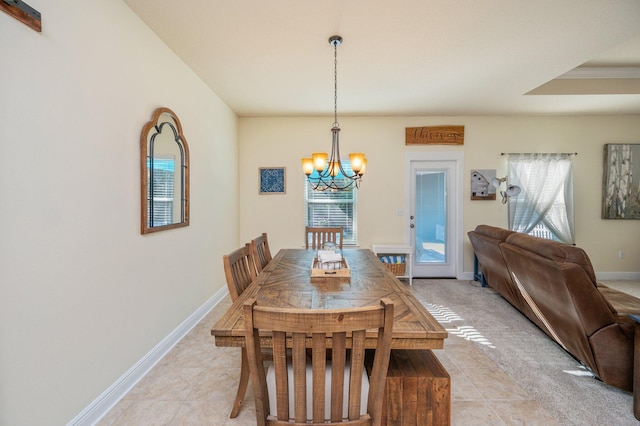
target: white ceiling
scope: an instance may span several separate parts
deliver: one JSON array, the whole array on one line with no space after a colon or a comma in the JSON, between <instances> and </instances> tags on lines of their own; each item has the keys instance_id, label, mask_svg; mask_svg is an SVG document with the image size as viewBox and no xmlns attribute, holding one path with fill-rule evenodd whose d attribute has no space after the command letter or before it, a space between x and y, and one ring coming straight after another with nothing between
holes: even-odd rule
<instances>
[{"instance_id":1,"label":"white ceiling","mask_svg":"<svg viewBox=\"0 0 640 426\"><path fill-rule=\"evenodd\" d=\"M525 114L640 114L640 1L636 0L319 0L123 0L240 116L293 115L317 115L333 113L333 48L327 41L331 35L340 34L345 40L338 48L338 115L502 115ZM588 78L578 84L572 78L554 79L582 65L601 68L615 78Z\"/></svg>"}]
</instances>

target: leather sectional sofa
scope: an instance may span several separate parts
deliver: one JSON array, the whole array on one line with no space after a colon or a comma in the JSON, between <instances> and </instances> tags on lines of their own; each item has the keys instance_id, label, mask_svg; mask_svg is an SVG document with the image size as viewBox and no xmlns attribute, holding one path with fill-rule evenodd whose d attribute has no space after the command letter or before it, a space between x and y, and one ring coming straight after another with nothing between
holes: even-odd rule
<instances>
[{"instance_id":1,"label":"leather sectional sofa","mask_svg":"<svg viewBox=\"0 0 640 426\"><path fill-rule=\"evenodd\" d=\"M479 267L487 284L494 289L569 353L587 367L606 384L629 391L633 391L634 341L635 322L628 315L640 313L640 299L598 283L591 263L586 253L578 247L485 225L480 225L468 234L478 260Z\"/></svg>"}]
</instances>

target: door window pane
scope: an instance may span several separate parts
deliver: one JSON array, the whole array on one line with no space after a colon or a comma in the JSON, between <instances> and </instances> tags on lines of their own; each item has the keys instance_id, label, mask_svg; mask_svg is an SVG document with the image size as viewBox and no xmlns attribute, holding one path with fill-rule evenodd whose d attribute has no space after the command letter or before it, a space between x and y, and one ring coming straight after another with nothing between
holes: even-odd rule
<instances>
[{"instance_id":1,"label":"door window pane","mask_svg":"<svg viewBox=\"0 0 640 426\"><path fill-rule=\"evenodd\" d=\"M446 173L441 171L416 172L416 211L415 229L416 253L416 263L441 263L446 262L445 250L447 213L446 208Z\"/></svg>"}]
</instances>

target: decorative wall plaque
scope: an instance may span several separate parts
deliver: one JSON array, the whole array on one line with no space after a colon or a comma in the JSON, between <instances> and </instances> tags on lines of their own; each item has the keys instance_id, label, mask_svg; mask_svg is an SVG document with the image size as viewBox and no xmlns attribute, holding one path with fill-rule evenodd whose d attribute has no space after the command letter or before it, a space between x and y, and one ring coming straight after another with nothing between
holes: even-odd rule
<instances>
[{"instance_id":1,"label":"decorative wall plaque","mask_svg":"<svg viewBox=\"0 0 640 426\"><path fill-rule=\"evenodd\" d=\"M263 167L259 169L259 194L263 195L268 194L285 194L286 192L285 188L286 182L285 177L286 171L285 167Z\"/></svg>"},{"instance_id":2,"label":"decorative wall plaque","mask_svg":"<svg viewBox=\"0 0 640 426\"><path fill-rule=\"evenodd\" d=\"M471 180L470 184L471 190L471 200L496 200L496 188L491 181L496 177L496 172L495 168L490 170L471 170Z\"/></svg>"},{"instance_id":3,"label":"decorative wall plaque","mask_svg":"<svg viewBox=\"0 0 640 426\"><path fill-rule=\"evenodd\" d=\"M28 26L38 32L42 32L42 26L41 19L42 21L41 13L21 0L0 0L0 10L2 10Z\"/></svg>"},{"instance_id":4,"label":"decorative wall plaque","mask_svg":"<svg viewBox=\"0 0 640 426\"><path fill-rule=\"evenodd\" d=\"M406 138L405 145L464 145L464 126L457 126L449 125L447 126L436 126L416 127L406 128Z\"/></svg>"}]
</instances>

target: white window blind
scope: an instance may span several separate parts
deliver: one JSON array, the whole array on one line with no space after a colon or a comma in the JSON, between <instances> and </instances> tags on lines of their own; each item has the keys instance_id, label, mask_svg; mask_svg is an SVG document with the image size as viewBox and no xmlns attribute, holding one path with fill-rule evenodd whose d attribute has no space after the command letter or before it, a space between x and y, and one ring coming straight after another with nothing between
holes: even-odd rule
<instances>
[{"instance_id":1,"label":"white window blind","mask_svg":"<svg viewBox=\"0 0 640 426\"><path fill-rule=\"evenodd\" d=\"M174 223L173 216L173 212L175 165L175 160L172 158L158 158L156 157L153 162L153 211L151 203L147 203L148 217L151 221L152 226L159 226L168 225ZM147 170L150 172L152 168L148 159Z\"/></svg>"},{"instance_id":2,"label":"white window blind","mask_svg":"<svg viewBox=\"0 0 640 426\"><path fill-rule=\"evenodd\" d=\"M343 227L343 244L348 245L357 245L357 189L346 191L313 191L305 177L305 222L306 226L320 227ZM348 163L343 163L343 167L347 173L351 173Z\"/></svg>"}]
</instances>

